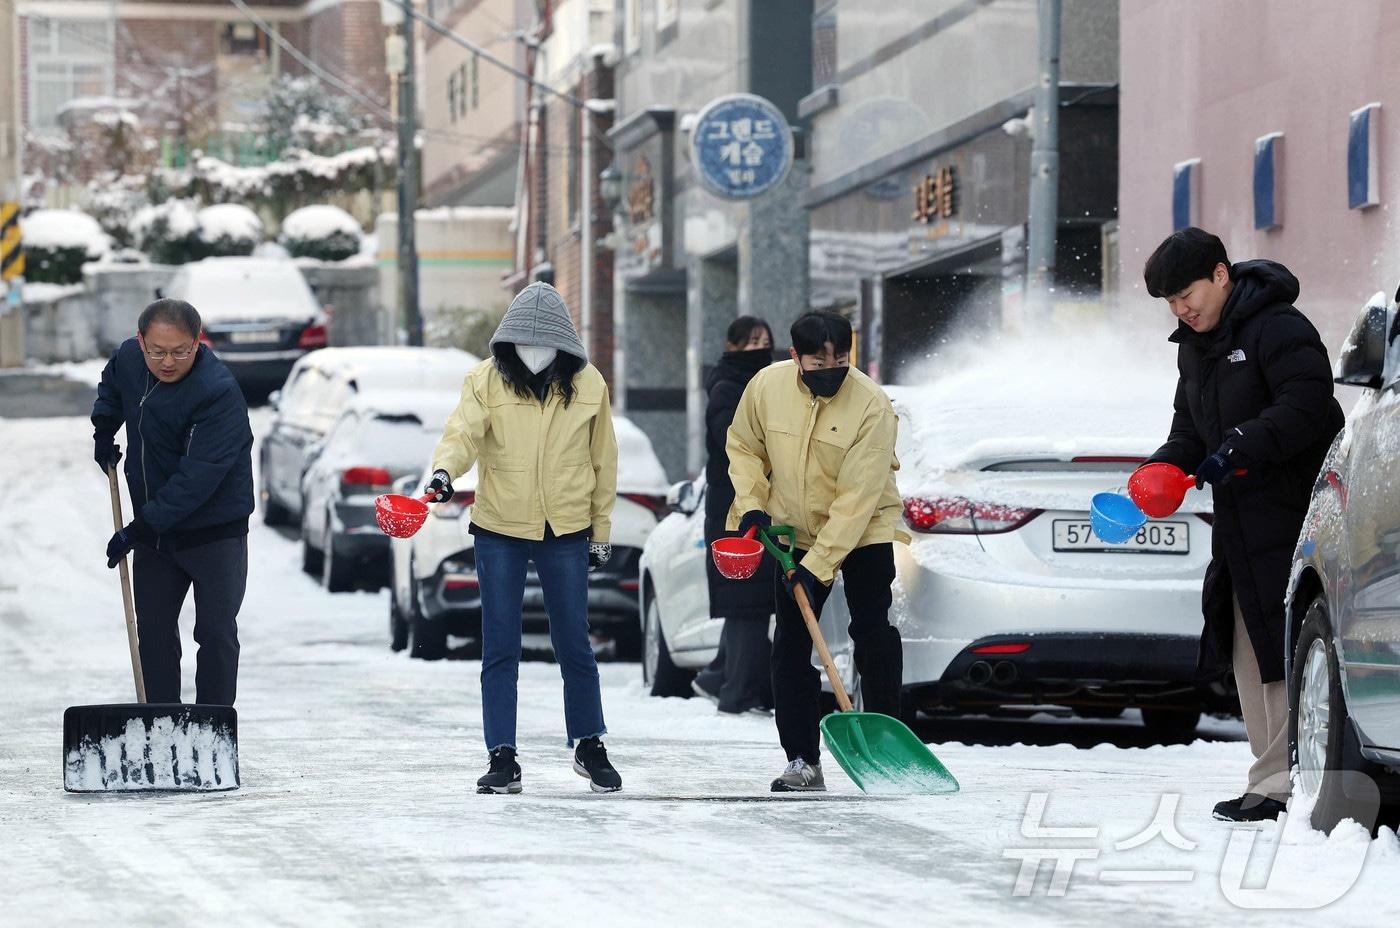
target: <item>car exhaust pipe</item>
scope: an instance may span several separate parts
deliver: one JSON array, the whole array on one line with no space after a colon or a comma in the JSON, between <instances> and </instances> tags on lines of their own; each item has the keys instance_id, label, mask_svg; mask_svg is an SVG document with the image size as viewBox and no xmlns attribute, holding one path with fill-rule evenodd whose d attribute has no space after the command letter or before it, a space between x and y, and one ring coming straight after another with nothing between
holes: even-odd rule
<instances>
[{"instance_id":1,"label":"car exhaust pipe","mask_svg":"<svg viewBox=\"0 0 1400 928\"><path fill-rule=\"evenodd\" d=\"M993 669L989 662L980 659L970 665L965 674L966 680L970 683L977 686L984 686L992 679Z\"/></svg>"},{"instance_id":2,"label":"car exhaust pipe","mask_svg":"<svg viewBox=\"0 0 1400 928\"><path fill-rule=\"evenodd\" d=\"M1017 679L1019 672L1017 666L1009 661L998 661L991 670L991 681L999 686L1008 686Z\"/></svg>"}]
</instances>

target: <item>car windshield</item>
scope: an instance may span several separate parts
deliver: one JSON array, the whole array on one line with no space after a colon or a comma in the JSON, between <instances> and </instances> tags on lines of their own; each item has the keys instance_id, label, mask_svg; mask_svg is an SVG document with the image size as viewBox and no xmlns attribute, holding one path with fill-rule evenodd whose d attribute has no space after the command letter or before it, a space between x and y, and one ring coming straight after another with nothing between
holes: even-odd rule
<instances>
[{"instance_id":1,"label":"car windshield","mask_svg":"<svg viewBox=\"0 0 1400 928\"><path fill-rule=\"evenodd\" d=\"M318 313L319 307L300 271L290 262L259 260L208 261L192 266L180 292L172 294L193 304L205 322L290 318L301 319Z\"/></svg>"},{"instance_id":2,"label":"car windshield","mask_svg":"<svg viewBox=\"0 0 1400 928\"><path fill-rule=\"evenodd\" d=\"M330 440L329 450L332 454L334 464L349 463L379 466L402 472L416 472L431 453L441 435L441 427L426 427L416 416L401 414L382 414L369 417L343 420Z\"/></svg>"},{"instance_id":3,"label":"car windshield","mask_svg":"<svg viewBox=\"0 0 1400 928\"><path fill-rule=\"evenodd\" d=\"M886 388L900 416L897 451L901 465L901 487L968 464L982 464L1002 456L1042 455L1064 459L1079 455L1146 454L1156 449L1169 429L1172 409L1162 398L1174 395L1175 375L1170 353L1160 352L1154 357L1114 359L1109 352L1115 343L1096 339L1028 340L1005 338L983 343L976 357L949 359L944 374L932 376L926 383ZM1083 358L1101 359L1086 367Z\"/></svg>"}]
</instances>

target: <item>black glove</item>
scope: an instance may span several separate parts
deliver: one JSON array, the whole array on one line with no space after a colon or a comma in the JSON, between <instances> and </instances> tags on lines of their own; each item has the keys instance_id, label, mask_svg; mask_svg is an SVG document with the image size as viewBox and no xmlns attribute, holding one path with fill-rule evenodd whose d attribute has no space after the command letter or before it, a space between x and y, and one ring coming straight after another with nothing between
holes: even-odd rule
<instances>
[{"instance_id":1,"label":"black glove","mask_svg":"<svg viewBox=\"0 0 1400 928\"><path fill-rule=\"evenodd\" d=\"M151 537L149 527L138 517L115 533L109 541L106 551L108 560L107 567L114 568L130 552L137 541L148 542Z\"/></svg>"},{"instance_id":2,"label":"black glove","mask_svg":"<svg viewBox=\"0 0 1400 928\"><path fill-rule=\"evenodd\" d=\"M738 530L741 535L747 534L749 527L756 526L765 531L772 527L772 518L762 510L751 510L743 514L739 523Z\"/></svg>"},{"instance_id":3,"label":"black glove","mask_svg":"<svg viewBox=\"0 0 1400 928\"><path fill-rule=\"evenodd\" d=\"M611 552L611 544L607 542L590 542L588 554L589 564L588 570L591 574L606 565L610 558Z\"/></svg>"},{"instance_id":4,"label":"black glove","mask_svg":"<svg viewBox=\"0 0 1400 928\"><path fill-rule=\"evenodd\" d=\"M429 482L424 489L425 494L430 493L434 494L432 502L445 502L451 499L455 492L451 484L450 475L444 470L440 469L433 472Z\"/></svg>"},{"instance_id":5,"label":"black glove","mask_svg":"<svg viewBox=\"0 0 1400 928\"><path fill-rule=\"evenodd\" d=\"M101 431L94 431L94 459L105 475L109 469L115 469L122 458L120 447L114 443L114 434Z\"/></svg>"},{"instance_id":6,"label":"black glove","mask_svg":"<svg viewBox=\"0 0 1400 928\"><path fill-rule=\"evenodd\" d=\"M791 576L784 576L783 580L789 595L796 601L794 586L799 584L806 594L809 605L815 613L818 607L819 601L817 597L818 590L826 586L801 564L799 564Z\"/></svg>"},{"instance_id":7,"label":"black glove","mask_svg":"<svg viewBox=\"0 0 1400 928\"><path fill-rule=\"evenodd\" d=\"M1213 486L1224 486L1235 476L1235 471L1240 468L1240 463L1234 459L1237 455L1227 443L1204 460L1195 473L1197 489L1201 489L1207 482Z\"/></svg>"}]
</instances>

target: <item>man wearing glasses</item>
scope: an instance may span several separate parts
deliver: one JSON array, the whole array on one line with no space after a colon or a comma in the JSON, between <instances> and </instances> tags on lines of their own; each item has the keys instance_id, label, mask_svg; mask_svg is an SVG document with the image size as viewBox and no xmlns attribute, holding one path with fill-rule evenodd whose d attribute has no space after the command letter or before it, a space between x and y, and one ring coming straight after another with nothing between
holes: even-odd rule
<instances>
[{"instance_id":1,"label":"man wearing glasses","mask_svg":"<svg viewBox=\"0 0 1400 928\"><path fill-rule=\"evenodd\" d=\"M149 305L139 316L137 336L124 342L105 365L91 419L94 425L95 459L104 474L124 458L114 436L124 423L128 450L124 469L135 517L111 538L106 551L109 569L132 551L134 599L148 702L181 702L179 613L192 585L196 604L194 636L197 643L196 702L231 706L235 699L239 649L236 620L246 587L248 518L254 508L251 456L252 436L245 400L231 373L209 348L200 344L201 320L193 305L165 298Z\"/></svg>"}]
</instances>

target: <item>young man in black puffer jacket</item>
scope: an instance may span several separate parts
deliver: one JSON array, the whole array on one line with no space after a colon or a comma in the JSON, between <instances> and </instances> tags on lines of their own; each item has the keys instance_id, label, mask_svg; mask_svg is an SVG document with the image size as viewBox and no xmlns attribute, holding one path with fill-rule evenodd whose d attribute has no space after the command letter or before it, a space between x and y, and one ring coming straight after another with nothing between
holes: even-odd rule
<instances>
[{"instance_id":1,"label":"young man in black puffer jacket","mask_svg":"<svg viewBox=\"0 0 1400 928\"><path fill-rule=\"evenodd\" d=\"M1179 377L1170 436L1150 461L1171 463L1214 488L1213 554L1203 587L1204 628L1200 654L1203 671L1233 669L1253 756L1245 795L1217 804L1214 817L1227 820L1276 819L1289 796L1287 735L1288 703L1284 679L1285 593L1295 547L1323 458L1345 420L1333 393L1331 365L1316 328L1292 305L1300 293L1297 279L1279 263L1260 260L1231 265L1220 238L1194 227L1170 235L1149 258L1144 273L1148 293L1166 300L1179 325L1170 340L1177 344Z\"/></svg>"},{"instance_id":2,"label":"young man in black puffer jacket","mask_svg":"<svg viewBox=\"0 0 1400 928\"><path fill-rule=\"evenodd\" d=\"M149 305L138 319L138 335L121 344L104 369L91 418L94 425L95 459L104 474L123 458L114 435L125 424L128 452L124 469L135 514L131 522L113 535L106 548L109 568L133 551L133 583L143 672L148 702L181 702L179 613L192 584L196 603L194 638L199 643L195 695L198 703L232 705L235 699L239 652L236 620L246 588L248 518L254 508L251 456L252 436L245 399L227 367L199 340L203 322L189 303L164 298Z\"/></svg>"}]
</instances>

